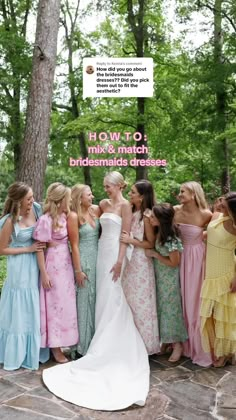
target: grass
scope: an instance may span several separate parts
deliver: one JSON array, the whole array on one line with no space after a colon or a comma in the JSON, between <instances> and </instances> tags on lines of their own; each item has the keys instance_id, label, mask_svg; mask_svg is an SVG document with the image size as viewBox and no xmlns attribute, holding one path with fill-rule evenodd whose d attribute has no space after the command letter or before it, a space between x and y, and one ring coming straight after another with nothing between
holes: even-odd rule
<instances>
[{"instance_id":1,"label":"grass","mask_svg":"<svg viewBox=\"0 0 236 420\"><path fill-rule=\"evenodd\" d=\"M3 284L4 281L6 277L6 266L7 260L6 262L6 257L2 256L0 256L0 291L1 291Z\"/></svg>"}]
</instances>

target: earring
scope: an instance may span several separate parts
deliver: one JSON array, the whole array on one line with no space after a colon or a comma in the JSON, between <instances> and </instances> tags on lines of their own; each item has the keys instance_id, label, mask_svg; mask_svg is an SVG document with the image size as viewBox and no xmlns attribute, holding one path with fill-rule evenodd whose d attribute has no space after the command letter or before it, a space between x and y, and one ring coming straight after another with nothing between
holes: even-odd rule
<instances>
[{"instance_id":1,"label":"earring","mask_svg":"<svg viewBox=\"0 0 236 420\"><path fill-rule=\"evenodd\" d=\"M61 204L62 203L58 203L57 206L57 208L60 208Z\"/></svg>"}]
</instances>

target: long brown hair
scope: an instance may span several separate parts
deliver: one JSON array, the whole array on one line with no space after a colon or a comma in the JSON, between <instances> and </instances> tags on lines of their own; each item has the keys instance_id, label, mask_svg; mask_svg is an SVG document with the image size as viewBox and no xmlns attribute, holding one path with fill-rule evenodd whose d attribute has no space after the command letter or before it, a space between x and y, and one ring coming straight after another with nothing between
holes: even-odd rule
<instances>
[{"instance_id":1,"label":"long brown hair","mask_svg":"<svg viewBox=\"0 0 236 420\"><path fill-rule=\"evenodd\" d=\"M175 213L174 209L172 205L168 203L163 203L157 205L153 207L152 211L155 217L159 220L160 224L157 228L156 232L158 235L159 242L162 246L163 245L168 241L174 239L179 236L178 235L178 228L173 222L174 217Z\"/></svg>"},{"instance_id":2,"label":"long brown hair","mask_svg":"<svg viewBox=\"0 0 236 420\"><path fill-rule=\"evenodd\" d=\"M225 195L225 199L227 203L229 214L230 217L232 218L234 226L236 226L236 192L230 192Z\"/></svg>"},{"instance_id":3,"label":"long brown hair","mask_svg":"<svg viewBox=\"0 0 236 420\"><path fill-rule=\"evenodd\" d=\"M8 191L5 203L4 204L3 212L2 216L3 216L9 213L12 215L12 222L14 223L18 220L20 213L20 206L21 202L28 193L30 191L31 187L27 184L23 182L14 182L8 189Z\"/></svg>"},{"instance_id":4,"label":"long brown hair","mask_svg":"<svg viewBox=\"0 0 236 420\"><path fill-rule=\"evenodd\" d=\"M143 213L144 213L146 209L152 209L156 202L153 188L152 184L148 181L144 179L142 180L136 181L134 185L140 195L144 197L142 199L140 211L141 211L141 221L143 218ZM134 210L134 205L133 207L133 212Z\"/></svg>"}]
</instances>

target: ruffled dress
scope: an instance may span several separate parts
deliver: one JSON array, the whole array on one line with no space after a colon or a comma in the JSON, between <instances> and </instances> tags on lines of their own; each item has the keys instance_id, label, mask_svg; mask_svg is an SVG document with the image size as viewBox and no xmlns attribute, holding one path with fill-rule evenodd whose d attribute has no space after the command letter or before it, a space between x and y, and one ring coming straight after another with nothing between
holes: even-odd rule
<instances>
[{"instance_id":1,"label":"ruffled dress","mask_svg":"<svg viewBox=\"0 0 236 420\"><path fill-rule=\"evenodd\" d=\"M211 222L208 226L206 265L206 274L201 293L201 308L200 312L201 318L201 328L202 344L205 351L209 352L213 350L214 354L217 358L236 353L236 293L230 293L230 284L235 276L235 258L236 236L226 231L223 224L229 217L220 216L219 218Z\"/></svg>"},{"instance_id":2,"label":"ruffled dress","mask_svg":"<svg viewBox=\"0 0 236 420\"><path fill-rule=\"evenodd\" d=\"M40 349L41 336L40 333L40 312L39 289L39 271L37 261L36 253L22 253L24 254L10 255L7 256L7 276L2 291L0 305L0 362L6 370L14 370L21 367L36 370L39 366L39 361L46 362L49 358L49 349ZM32 237L34 226L22 228L15 222L12 234L10 247L15 248L31 246L34 242ZM36 218L41 214L41 208L37 203L33 203L33 207ZM2 228L7 219L11 215L7 214L0 221L0 228Z\"/></svg>"},{"instance_id":3,"label":"ruffled dress","mask_svg":"<svg viewBox=\"0 0 236 420\"><path fill-rule=\"evenodd\" d=\"M45 265L46 269L53 286L49 289L45 289L40 284L40 309L41 331L41 347L48 347L52 348L61 347L65 347L77 344L79 339L78 334L78 327L76 305L76 300L75 283L71 257L68 242L67 219L64 213L59 218L60 229L53 230L52 223L52 218L47 214L41 216L36 225L33 236L37 240L49 243L54 246L48 247L45 254Z\"/></svg>"},{"instance_id":4,"label":"ruffled dress","mask_svg":"<svg viewBox=\"0 0 236 420\"><path fill-rule=\"evenodd\" d=\"M157 299L157 304L159 325L160 337L162 343L169 343L184 342L188 337L184 321L181 300L179 272L179 267L171 267L164 264L155 258L154 263L156 277ZM160 245L156 240L155 249L163 256L168 256L171 252L176 251L183 252L183 247L180 238L178 238L168 240L164 245Z\"/></svg>"}]
</instances>

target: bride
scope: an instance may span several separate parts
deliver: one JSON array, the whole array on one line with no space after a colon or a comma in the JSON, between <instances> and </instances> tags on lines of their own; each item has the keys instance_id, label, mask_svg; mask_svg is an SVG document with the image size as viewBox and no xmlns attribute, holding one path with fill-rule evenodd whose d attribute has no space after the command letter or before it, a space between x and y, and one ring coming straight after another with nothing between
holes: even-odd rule
<instances>
[{"instance_id":1,"label":"bride","mask_svg":"<svg viewBox=\"0 0 236 420\"><path fill-rule=\"evenodd\" d=\"M129 232L131 223L131 209L128 201L123 198L122 191L126 185L122 176L119 172L110 172L104 179L104 188L109 198L101 201L100 205L102 213L100 220L102 227L102 234L99 241L97 271L96 330L88 351L84 357L76 361L43 370L43 380L49 390L59 397L74 404L96 410L116 410L123 409L133 404L144 406L149 389L149 368L148 357L145 346L134 324L131 311L125 299L120 280L125 259L126 244L120 243L120 234L122 230Z\"/></svg>"}]
</instances>

